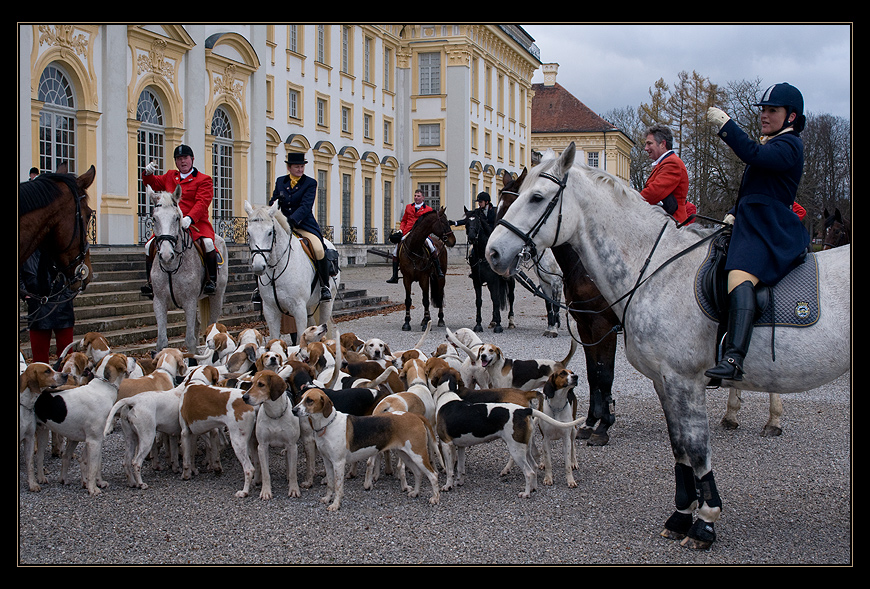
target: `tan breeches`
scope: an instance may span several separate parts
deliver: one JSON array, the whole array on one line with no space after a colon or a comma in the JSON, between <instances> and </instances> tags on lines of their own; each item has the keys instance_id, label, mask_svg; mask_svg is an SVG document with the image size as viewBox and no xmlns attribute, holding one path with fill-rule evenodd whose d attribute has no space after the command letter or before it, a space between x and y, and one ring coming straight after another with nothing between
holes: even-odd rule
<instances>
[{"instance_id":1,"label":"tan breeches","mask_svg":"<svg viewBox=\"0 0 870 589\"><path fill-rule=\"evenodd\" d=\"M307 238L314 253L317 260L323 259L325 254L323 244L321 240L317 235L297 228L295 231L301 236Z\"/></svg>"}]
</instances>

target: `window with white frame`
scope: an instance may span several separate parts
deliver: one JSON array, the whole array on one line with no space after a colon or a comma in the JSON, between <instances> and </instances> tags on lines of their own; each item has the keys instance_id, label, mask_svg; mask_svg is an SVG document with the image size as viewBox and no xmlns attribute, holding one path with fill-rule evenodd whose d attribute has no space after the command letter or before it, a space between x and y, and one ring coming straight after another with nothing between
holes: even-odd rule
<instances>
[{"instance_id":1,"label":"window with white frame","mask_svg":"<svg viewBox=\"0 0 870 589\"><path fill-rule=\"evenodd\" d=\"M137 175L138 179L137 202L137 212L140 222L140 230L139 237L142 242L148 237L146 228L142 224L144 219L151 214L153 206L151 202L147 197L145 186L141 179L145 167L151 162L156 162L158 172L165 172L165 134L163 109L159 99L151 90L145 89L140 94L137 105L136 120L140 122L140 126L137 132Z\"/></svg>"},{"instance_id":2,"label":"window with white frame","mask_svg":"<svg viewBox=\"0 0 870 589\"><path fill-rule=\"evenodd\" d=\"M44 104L39 114L39 168L41 172L54 171L62 164L67 163L69 173L76 173L76 101L73 88L66 74L58 67L50 64L41 74L38 90L38 100Z\"/></svg>"},{"instance_id":3,"label":"window with white frame","mask_svg":"<svg viewBox=\"0 0 870 589\"><path fill-rule=\"evenodd\" d=\"M212 150L212 177L214 185L214 197L212 202L213 216L214 220L228 219L232 217L233 180L233 135L231 122L226 112L222 108L217 108L212 119L211 134L214 138Z\"/></svg>"},{"instance_id":4,"label":"window with white frame","mask_svg":"<svg viewBox=\"0 0 870 589\"><path fill-rule=\"evenodd\" d=\"M420 95L436 95L441 93L441 89L440 85L441 79L441 54L437 52L419 54L419 69L420 91Z\"/></svg>"}]
</instances>

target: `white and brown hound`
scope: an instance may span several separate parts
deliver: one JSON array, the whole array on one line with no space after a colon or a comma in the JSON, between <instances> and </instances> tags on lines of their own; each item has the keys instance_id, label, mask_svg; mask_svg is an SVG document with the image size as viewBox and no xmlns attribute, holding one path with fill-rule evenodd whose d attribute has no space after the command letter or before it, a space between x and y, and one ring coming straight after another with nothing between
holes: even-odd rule
<instances>
[{"instance_id":1,"label":"white and brown hound","mask_svg":"<svg viewBox=\"0 0 870 589\"><path fill-rule=\"evenodd\" d=\"M578 375L567 369L563 368L551 375L543 388L543 401L541 407L542 412L561 422L568 422L576 419L577 401L573 388L578 384ZM574 431L553 426L546 422L538 420L538 425L543 437L543 461L544 475L543 484L552 485L554 481L552 463L552 442L562 439L565 464L566 480L568 488L576 488L577 484L573 476L573 470L579 468L575 452Z\"/></svg>"},{"instance_id":2,"label":"white and brown hound","mask_svg":"<svg viewBox=\"0 0 870 589\"><path fill-rule=\"evenodd\" d=\"M65 385L69 378L69 374L54 370L49 364L41 362L35 362L25 366L19 377L19 444L24 443L24 454L29 490L33 492L41 491L40 484L47 483L43 467L43 458L44 448L37 449L37 423L34 410L34 405L37 399L43 391ZM36 467L34 467L34 458L36 454Z\"/></svg>"},{"instance_id":3,"label":"white and brown hound","mask_svg":"<svg viewBox=\"0 0 870 589\"><path fill-rule=\"evenodd\" d=\"M292 410L298 417L309 419L314 430L316 443L325 465L328 490L321 502L328 503L328 511L339 510L344 492L345 467L347 463L365 459L385 450L393 450L399 453L405 463L416 475L416 484L408 495L417 497L422 476L428 477L432 487L431 504L438 504L440 496L437 475L429 459L429 445L434 443L434 433L428 423L420 416L410 413L391 413L374 416L353 416L337 411L327 394L321 389L311 388L304 393L302 399Z\"/></svg>"}]
</instances>

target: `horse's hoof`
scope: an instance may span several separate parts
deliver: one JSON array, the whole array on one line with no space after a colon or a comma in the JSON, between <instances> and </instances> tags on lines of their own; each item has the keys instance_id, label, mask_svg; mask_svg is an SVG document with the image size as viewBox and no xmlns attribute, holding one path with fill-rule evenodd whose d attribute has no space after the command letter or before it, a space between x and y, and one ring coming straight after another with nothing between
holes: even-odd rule
<instances>
[{"instance_id":1,"label":"horse's hoof","mask_svg":"<svg viewBox=\"0 0 870 589\"><path fill-rule=\"evenodd\" d=\"M681 541L681 545L688 548L696 550L708 550L716 539L716 535L713 523L706 522L701 519L697 519L691 527L686 537Z\"/></svg>"},{"instance_id":2,"label":"horse's hoof","mask_svg":"<svg viewBox=\"0 0 870 589\"><path fill-rule=\"evenodd\" d=\"M502 326L501 325L497 325L493 328L493 332L496 333L502 333L504 330Z\"/></svg>"},{"instance_id":3,"label":"horse's hoof","mask_svg":"<svg viewBox=\"0 0 870 589\"><path fill-rule=\"evenodd\" d=\"M410 331L411 329L409 322L402 325L402 331Z\"/></svg>"},{"instance_id":4,"label":"horse's hoof","mask_svg":"<svg viewBox=\"0 0 870 589\"><path fill-rule=\"evenodd\" d=\"M782 428L774 426L770 426L766 425L763 429L761 433L762 437L774 437L782 435Z\"/></svg>"},{"instance_id":5,"label":"horse's hoof","mask_svg":"<svg viewBox=\"0 0 870 589\"><path fill-rule=\"evenodd\" d=\"M473 329L474 332L482 332L483 330L482 325L479 323L475 325L475 326Z\"/></svg>"},{"instance_id":6,"label":"horse's hoof","mask_svg":"<svg viewBox=\"0 0 870 589\"><path fill-rule=\"evenodd\" d=\"M723 417L721 424L724 429L729 430L734 430L738 429L739 425L737 421Z\"/></svg>"},{"instance_id":7,"label":"horse's hoof","mask_svg":"<svg viewBox=\"0 0 870 589\"><path fill-rule=\"evenodd\" d=\"M607 445L609 441L609 435L606 433L592 433L590 437L588 438L587 443L588 446L594 446L598 447Z\"/></svg>"}]
</instances>

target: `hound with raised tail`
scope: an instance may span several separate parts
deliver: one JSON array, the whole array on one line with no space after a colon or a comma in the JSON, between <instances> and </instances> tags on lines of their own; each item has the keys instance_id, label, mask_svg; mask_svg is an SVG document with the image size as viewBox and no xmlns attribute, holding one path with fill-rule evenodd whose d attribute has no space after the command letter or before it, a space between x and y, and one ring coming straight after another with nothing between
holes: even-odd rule
<instances>
[{"instance_id":1,"label":"hound with raised tail","mask_svg":"<svg viewBox=\"0 0 870 589\"><path fill-rule=\"evenodd\" d=\"M70 375L54 370L49 364L41 362L35 362L25 366L19 377L19 444L24 443L24 454L29 490L33 492L41 491L40 484L47 483L43 467L43 461L44 447L37 449L37 423L34 410L34 405L37 399L43 391L65 385ZM34 467L34 455L36 455L36 467ZM43 435L43 444L48 438Z\"/></svg>"},{"instance_id":2,"label":"hound with raised tail","mask_svg":"<svg viewBox=\"0 0 870 589\"><path fill-rule=\"evenodd\" d=\"M43 424L50 430L66 438L66 445L62 457L61 482L67 485L69 464L78 442L86 442L80 458L83 484L91 495L98 495L107 484L101 476L103 433L107 417L117 397L119 385L127 376L127 358L122 354L113 353L104 357L94 372L94 378L86 385L57 392L45 391L38 398L34 406L37 424Z\"/></svg>"},{"instance_id":3,"label":"hound with raised tail","mask_svg":"<svg viewBox=\"0 0 870 589\"><path fill-rule=\"evenodd\" d=\"M574 338L571 338L570 348L566 356L561 361L548 359L536 359L524 360L507 358L498 345L486 343L472 350L454 338L454 343L458 345L469 355L473 364L482 368L490 384L480 388L518 388L526 390L531 390L541 388L552 373L567 366L576 351L577 343Z\"/></svg>"},{"instance_id":4,"label":"hound with raised tail","mask_svg":"<svg viewBox=\"0 0 870 589\"><path fill-rule=\"evenodd\" d=\"M580 419L564 424L535 409L511 403L475 403L462 399L459 395L456 375L448 374L443 379L435 392L436 406L436 430L441 442L447 478L442 490L449 490L455 485L463 485L465 470L465 448L501 438L507 445L511 458L522 470L525 480L525 489L518 495L526 499L537 487L536 469L530 458L530 447L534 426L533 417L557 426L572 429L584 420ZM454 481L454 469L457 475Z\"/></svg>"},{"instance_id":5,"label":"hound with raised tail","mask_svg":"<svg viewBox=\"0 0 870 589\"><path fill-rule=\"evenodd\" d=\"M171 467L174 472L179 472L178 450L180 433L179 409L181 396L186 387L195 382L203 384L216 384L219 377L219 371L214 366L199 366L188 371L184 381L178 385L165 390L159 389L145 391L119 399L113 406L106 420L104 432L105 437L113 431L115 416L119 415L119 419L126 442L123 464L127 478L128 486L145 490L149 486L142 480L141 473L142 466L149 453L154 452L152 463L154 470L159 470L158 448L155 444L158 435L165 436L167 440L166 448ZM163 348L162 353L173 348Z\"/></svg>"},{"instance_id":6,"label":"hound with raised tail","mask_svg":"<svg viewBox=\"0 0 870 589\"><path fill-rule=\"evenodd\" d=\"M550 376L543 388L543 401L540 409L548 415L561 422L570 422L576 417L577 399L573 390L579 380L578 375L567 369L561 369ZM562 439L567 485L570 489L577 487L573 474L573 470L579 468L575 453L574 430L570 430L553 426L546 422L539 420L538 425L543 437L543 451L544 485L552 485L554 481L552 463L552 442Z\"/></svg>"},{"instance_id":7,"label":"hound with raised tail","mask_svg":"<svg viewBox=\"0 0 870 589\"><path fill-rule=\"evenodd\" d=\"M434 443L434 433L423 417L409 413L389 413L376 416L353 416L337 411L326 393L320 389L312 388L304 393L301 401L293 409L294 415L309 419L315 432L315 442L325 464L328 492L320 501L327 503L329 512L339 510L344 492L345 468L347 463L365 459L385 450L396 450L416 477L415 487L408 493L412 497L417 497L422 476L428 478L432 487L431 505L438 504L440 497L437 475L429 459L429 445Z\"/></svg>"},{"instance_id":8,"label":"hound with raised tail","mask_svg":"<svg viewBox=\"0 0 870 589\"><path fill-rule=\"evenodd\" d=\"M297 445L300 435L300 419L292 413L292 406L287 391L287 382L273 370L265 370L257 373L243 398L245 402L254 407L259 406L256 423L256 433L262 485L259 499L269 500L273 497L269 465L269 454L271 446L281 448L285 451L289 497L301 497L297 473Z\"/></svg>"}]
</instances>

